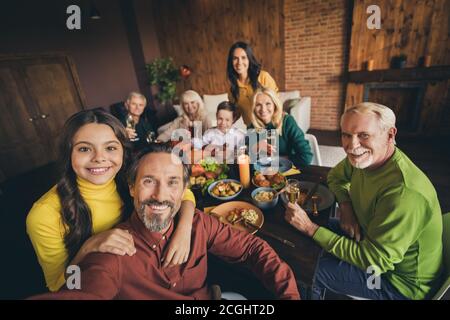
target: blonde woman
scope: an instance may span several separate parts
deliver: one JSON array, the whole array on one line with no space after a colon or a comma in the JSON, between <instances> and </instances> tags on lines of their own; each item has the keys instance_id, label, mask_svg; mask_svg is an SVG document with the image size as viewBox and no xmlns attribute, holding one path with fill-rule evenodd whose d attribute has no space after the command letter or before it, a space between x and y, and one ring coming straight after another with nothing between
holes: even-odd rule
<instances>
[{"instance_id":1,"label":"blonde woman","mask_svg":"<svg viewBox=\"0 0 450 320\"><path fill-rule=\"evenodd\" d=\"M192 90L187 90L181 95L180 102L183 110L183 114L174 120L167 130L160 134L157 139L163 142L169 141L173 132L177 129L184 129L188 130L192 132L194 124L194 122L198 121L202 122L202 134L211 127L211 123L207 119L206 114L204 110L204 105L203 101L198 93Z\"/></svg>"},{"instance_id":2,"label":"blonde woman","mask_svg":"<svg viewBox=\"0 0 450 320\"><path fill-rule=\"evenodd\" d=\"M304 134L297 124L294 118L283 111L282 104L277 95L272 89L266 88L260 88L255 93L253 100L252 112L251 117L252 123L248 128L272 130L276 130L278 142L278 150L274 150L274 146L267 143L267 141L260 142L259 147L266 149L269 153L273 151L278 151L279 155L289 158L297 168L301 168L310 164L313 156L309 143L305 138Z\"/></svg>"}]
</instances>

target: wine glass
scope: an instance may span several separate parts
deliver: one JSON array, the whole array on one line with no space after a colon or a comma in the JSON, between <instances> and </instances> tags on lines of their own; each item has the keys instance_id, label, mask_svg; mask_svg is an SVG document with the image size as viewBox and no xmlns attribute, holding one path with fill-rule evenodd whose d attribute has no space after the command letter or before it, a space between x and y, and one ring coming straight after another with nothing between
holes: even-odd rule
<instances>
[{"instance_id":1,"label":"wine glass","mask_svg":"<svg viewBox=\"0 0 450 320\"><path fill-rule=\"evenodd\" d=\"M291 203L295 204L299 200L301 188L300 187L300 183L298 180L294 179L288 179L287 183L286 194L289 201Z\"/></svg>"},{"instance_id":2,"label":"wine glass","mask_svg":"<svg viewBox=\"0 0 450 320\"><path fill-rule=\"evenodd\" d=\"M151 131L149 131L146 138L147 143L150 143L148 144L155 142L156 137L155 132Z\"/></svg>"},{"instance_id":3,"label":"wine glass","mask_svg":"<svg viewBox=\"0 0 450 320\"><path fill-rule=\"evenodd\" d=\"M131 129L135 129L135 123L133 118L131 114L128 114L126 118L126 127Z\"/></svg>"},{"instance_id":4,"label":"wine glass","mask_svg":"<svg viewBox=\"0 0 450 320\"><path fill-rule=\"evenodd\" d=\"M267 130L267 144L271 146L272 147L271 149L275 148L276 150L277 142L277 137L276 130L272 129L268 129L270 130ZM269 158L275 156L274 151L272 150L268 151Z\"/></svg>"},{"instance_id":5,"label":"wine glass","mask_svg":"<svg viewBox=\"0 0 450 320\"><path fill-rule=\"evenodd\" d=\"M269 129L265 131L265 137L266 149L265 158L260 158L260 162L259 160L261 166L271 166L273 160L274 154L272 154L272 150L269 148L269 144L272 147L276 146L275 145L274 141L277 137L273 135L272 129Z\"/></svg>"},{"instance_id":6,"label":"wine glass","mask_svg":"<svg viewBox=\"0 0 450 320\"><path fill-rule=\"evenodd\" d=\"M136 123L133 118L131 114L128 114L126 120L126 127L130 129L135 130L136 126ZM130 141L137 141L140 139L137 137L135 138L130 139Z\"/></svg>"}]
</instances>

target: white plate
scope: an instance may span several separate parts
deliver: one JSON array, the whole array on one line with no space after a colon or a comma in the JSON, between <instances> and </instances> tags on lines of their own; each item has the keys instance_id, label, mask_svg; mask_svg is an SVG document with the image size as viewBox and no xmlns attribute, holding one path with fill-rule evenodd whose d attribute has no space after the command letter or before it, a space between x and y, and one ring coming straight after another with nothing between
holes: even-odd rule
<instances>
[{"instance_id":1,"label":"white plate","mask_svg":"<svg viewBox=\"0 0 450 320\"><path fill-rule=\"evenodd\" d=\"M257 229L248 226L244 223L242 221L233 225L227 221L227 217L230 212L234 209L252 209L258 214L258 218L254 224L259 227L262 227L264 220L264 216L262 211L258 208L252 204L242 201L230 201L217 206L210 211L209 214L214 213L213 216L220 216L222 217L221 221L226 224L230 224L233 227L239 230L243 230L253 234L257 232Z\"/></svg>"},{"instance_id":2,"label":"white plate","mask_svg":"<svg viewBox=\"0 0 450 320\"><path fill-rule=\"evenodd\" d=\"M322 185L319 185L315 195L318 195L320 197L320 201L318 204L318 210L320 211L329 208L334 202L335 198L333 193L329 189ZM315 183L307 181L299 181L301 189L306 189L310 190L314 187ZM312 212L312 202L311 200L302 208L309 213ZM283 192L280 197L285 207L288 202L287 195Z\"/></svg>"},{"instance_id":3,"label":"white plate","mask_svg":"<svg viewBox=\"0 0 450 320\"><path fill-rule=\"evenodd\" d=\"M274 158L269 157L267 158L261 159L256 163L254 165L254 170L262 172L263 169L268 169L271 167L272 163L274 163L278 161L278 168L277 172L283 173L291 169L293 165L293 164L289 159L278 157L280 158Z\"/></svg>"}]
</instances>

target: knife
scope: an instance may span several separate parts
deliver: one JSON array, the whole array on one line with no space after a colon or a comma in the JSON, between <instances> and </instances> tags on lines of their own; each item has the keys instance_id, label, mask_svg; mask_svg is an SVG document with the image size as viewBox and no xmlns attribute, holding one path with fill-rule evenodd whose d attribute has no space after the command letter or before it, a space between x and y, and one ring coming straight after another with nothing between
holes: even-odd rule
<instances>
[{"instance_id":1,"label":"knife","mask_svg":"<svg viewBox=\"0 0 450 320\"><path fill-rule=\"evenodd\" d=\"M270 237L279 241L286 245L291 246L289 247L295 248L295 244L288 240L282 238L272 233L262 229L258 226L251 223L245 220L244 219L244 223L247 225L252 227L256 229L261 234Z\"/></svg>"},{"instance_id":2,"label":"knife","mask_svg":"<svg viewBox=\"0 0 450 320\"><path fill-rule=\"evenodd\" d=\"M316 192L318 188L320 183L322 180L321 176L318 181L315 184L309 191L306 196L301 205L302 207L305 206Z\"/></svg>"}]
</instances>

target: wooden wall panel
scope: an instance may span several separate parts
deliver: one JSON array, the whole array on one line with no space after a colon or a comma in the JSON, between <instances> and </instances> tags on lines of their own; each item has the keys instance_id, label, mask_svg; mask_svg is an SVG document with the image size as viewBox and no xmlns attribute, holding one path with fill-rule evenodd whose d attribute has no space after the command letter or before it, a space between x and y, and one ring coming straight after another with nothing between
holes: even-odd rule
<instances>
[{"instance_id":1,"label":"wooden wall panel","mask_svg":"<svg viewBox=\"0 0 450 320\"><path fill-rule=\"evenodd\" d=\"M446 81L433 82L427 85L420 117L421 121L419 130L426 133L435 134L450 134L450 120L449 115L450 104L448 99L448 95L450 90L450 80Z\"/></svg>"},{"instance_id":2,"label":"wooden wall panel","mask_svg":"<svg viewBox=\"0 0 450 320\"><path fill-rule=\"evenodd\" d=\"M374 69L389 69L391 57L401 54L407 54L407 67L417 67L420 58L426 55L431 55L431 65L450 65L450 43L449 34L450 0L354 0L353 23L350 56L349 71L363 70L365 61L374 58ZM365 24L369 16L366 12L367 7L371 5L377 5L381 8L382 24L380 30L369 30Z\"/></svg>"},{"instance_id":3,"label":"wooden wall panel","mask_svg":"<svg viewBox=\"0 0 450 320\"><path fill-rule=\"evenodd\" d=\"M363 102L364 85L362 84L349 83L347 87L346 100L345 105L345 109L346 109L355 105L359 103Z\"/></svg>"},{"instance_id":4,"label":"wooden wall panel","mask_svg":"<svg viewBox=\"0 0 450 320\"><path fill-rule=\"evenodd\" d=\"M202 94L217 94L226 92L229 86L226 76L226 61L229 47L235 42L240 40L250 43L257 58L263 66L275 79L280 89L284 87L283 17L282 10L284 1L272 0L223 0L219 1L203 0L154 0L153 7L158 39L162 57L172 56L177 65L187 64L194 70L189 79L179 84L178 89L179 93L187 89L192 89Z\"/></svg>"},{"instance_id":5,"label":"wooden wall panel","mask_svg":"<svg viewBox=\"0 0 450 320\"><path fill-rule=\"evenodd\" d=\"M0 120L0 168L2 175L9 178L44 165L55 160L57 155L57 147L61 130L66 120L73 114L84 109L83 95L80 90L77 73L69 58L61 54L47 54L35 55L0 56L0 112L2 116Z\"/></svg>"},{"instance_id":6,"label":"wooden wall panel","mask_svg":"<svg viewBox=\"0 0 450 320\"><path fill-rule=\"evenodd\" d=\"M407 56L406 68L419 68L419 60L426 55L431 55L431 66L450 66L450 0L355 0L354 4L349 66L349 72L364 70L366 62L370 59L374 59L374 70L389 70L392 57L403 54ZM400 81L421 81L427 84L421 108L418 134L431 135L446 134L450 132L448 118L450 105L449 100L450 80L432 81L425 79L417 79L413 78ZM369 30L366 25L368 15L366 11L367 7L374 4L379 6L381 10L382 21L381 30ZM364 84L347 83L346 107L363 100Z\"/></svg>"}]
</instances>

